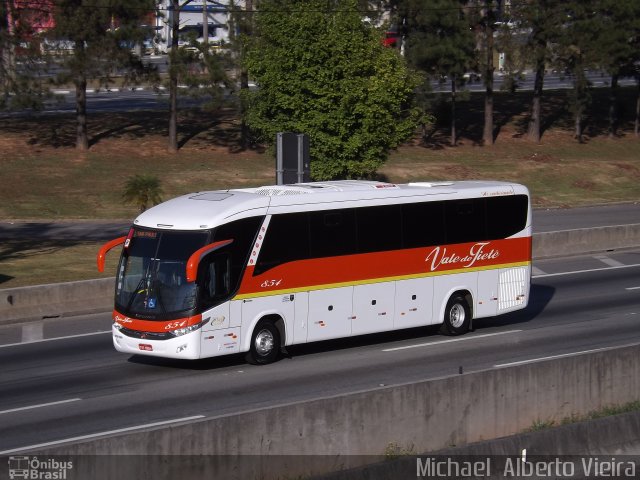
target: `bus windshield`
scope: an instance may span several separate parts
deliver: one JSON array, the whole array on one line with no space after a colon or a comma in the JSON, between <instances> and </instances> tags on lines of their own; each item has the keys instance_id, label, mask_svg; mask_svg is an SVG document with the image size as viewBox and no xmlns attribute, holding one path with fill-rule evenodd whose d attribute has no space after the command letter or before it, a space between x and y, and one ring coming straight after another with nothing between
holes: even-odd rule
<instances>
[{"instance_id":1,"label":"bus windshield","mask_svg":"<svg viewBox=\"0 0 640 480\"><path fill-rule=\"evenodd\" d=\"M116 305L122 313L153 319L160 318L180 312L189 312L196 308L197 285L186 281L186 263L192 253L206 244L209 237L209 232L183 232L134 229L128 245L124 248L118 270L116 292Z\"/></svg>"}]
</instances>

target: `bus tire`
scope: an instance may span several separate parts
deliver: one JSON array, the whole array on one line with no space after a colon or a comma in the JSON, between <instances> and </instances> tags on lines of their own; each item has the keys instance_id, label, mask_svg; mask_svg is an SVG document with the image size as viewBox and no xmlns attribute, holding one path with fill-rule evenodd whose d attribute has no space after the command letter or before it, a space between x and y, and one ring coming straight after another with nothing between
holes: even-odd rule
<instances>
[{"instance_id":1,"label":"bus tire","mask_svg":"<svg viewBox=\"0 0 640 480\"><path fill-rule=\"evenodd\" d=\"M443 322L441 329L441 333L448 335L460 335L466 333L469 329L471 318L471 311L468 303L464 296L461 293L453 294L447 303L445 310Z\"/></svg>"},{"instance_id":2,"label":"bus tire","mask_svg":"<svg viewBox=\"0 0 640 480\"><path fill-rule=\"evenodd\" d=\"M274 361L278 358L280 351L280 332L273 322L266 320L261 320L256 326L252 334L250 348L247 354L247 361L252 364L257 365L261 365L270 363Z\"/></svg>"}]
</instances>

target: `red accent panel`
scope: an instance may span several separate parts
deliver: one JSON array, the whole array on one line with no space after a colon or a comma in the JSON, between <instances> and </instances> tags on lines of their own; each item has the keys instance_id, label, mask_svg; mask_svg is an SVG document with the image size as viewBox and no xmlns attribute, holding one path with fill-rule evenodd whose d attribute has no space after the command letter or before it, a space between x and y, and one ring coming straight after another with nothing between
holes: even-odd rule
<instances>
[{"instance_id":1,"label":"red accent panel","mask_svg":"<svg viewBox=\"0 0 640 480\"><path fill-rule=\"evenodd\" d=\"M119 245L124 243L127 238L126 236L123 236L108 242L101 247L97 255L97 267L99 272L104 272L105 259L106 255L110 250Z\"/></svg>"},{"instance_id":2,"label":"red accent panel","mask_svg":"<svg viewBox=\"0 0 640 480\"><path fill-rule=\"evenodd\" d=\"M314 259L285 263L254 277L254 266L249 266L246 270L238 294L242 295L330 285L335 284L365 282L388 278L446 272L456 270L498 267L502 265L530 261L531 257L531 236L509 239L428 247L386 252Z\"/></svg>"},{"instance_id":3,"label":"red accent panel","mask_svg":"<svg viewBox=\"0 0 640 480\"><path fill-rule=\"evenodd\" d=\"M200 323L202 320L202 315L198 315L166 321L154 321L134 319L121 314L117 310L113 310L113 317L114 323L117 323L128 329L138 331L160 333L182 328Z\"/></svg>"},{"instance_id":4,"label":"red accent panel","mask_svg":"<svg viewBox=\"0 0 640 480\"><path fill-rule=\"evenodd\" d=\"M186 278L187 282L193 282L196 280L198 267L201 259L203 256L217 249L227 245L233 242L233 238L229 240L224 240L215 242L207 245L199 249L192 254L189 258L187 262L186 269Z\"/></svg>"}]
</instances>

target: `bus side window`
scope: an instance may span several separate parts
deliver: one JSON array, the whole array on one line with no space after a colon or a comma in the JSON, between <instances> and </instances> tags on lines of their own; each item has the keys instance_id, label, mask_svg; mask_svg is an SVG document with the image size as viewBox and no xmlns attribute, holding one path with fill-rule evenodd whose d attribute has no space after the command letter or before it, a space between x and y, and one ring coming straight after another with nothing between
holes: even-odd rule
<instances>
[{"instance_id":1,"label":"bus side window","mask_svg":"<svg viewBox=\"0 0 640 480\"><path fill-rule=\"evenodd\" d=\"M231 256L231 261L229 270L230 286L230 292L238 288L241 276L246 265L259 229L264 219L261 215L257 217L250 217L225 224L218 227L214 230L213 240L218 241L222 240L233 239L232 243L224 248L224 251Z\"/></svg>"},{"instance_id":2,"label":"bus side window","mask_svg":"<svg viewBox=\"0 0 640 480\"><path fill-rule=\"evenodd\" d=\"M231 292L231 256L227 253L212 254L210 261L204 261L204 273L202 293L202 297L203 303L209 305L227 297Z\"/></svg>"},{"instance_id":3,"label":"bus side window","mask_svg":"<svg viewBox=\"0 0 640 480\"><path fill-rule=\"evenodd\" d=\"M528 214L528 197L525 195L512 195L500 197L492 197L486 199L487 211L487 239L489 240L509 237L519 232L525 228Z\"/></svg>"},{"instance_id":4,"label":"bus side window","mask_svg":"<svg viewBox=\"0 0 640 480\"><path fill-rule=\"evenodd\" d=\"M336 210L310 212L310 221L309 225L310 229L310 253L312 258L320 258L354 254L357 253L356 242L356 230L355 213L353 209L342 209Z\"/></svg>"},{"instance_id":5,"label":"bus side window","mask_svg":"<svg viewBox=\"0 0 640 480\"><path fill-rule=\"evenodd\" d=\"M366 207L356 209L358 244L358 252L362 253L379 252L383 251L396 250L401 248L402 229L402 220L400 206L396 205Z\"/></svg>"},{"instance_id":6,"label":"bus side window","mask_svg":"<svg viewBox=\"0 0 640 480\"><path fill-rule=\"evenodd\" d=\"M272 215L256 266L254 270L254 275L259 275L274 267L291 261L302 260L309 258L309 237L308 214L305 212L301 213L279 214Z\"/></svg>"},{"instance_id":7,"label":"bus side window","mask_svg":"<svg viewBox=\"0 0 640 480\"><path fill-rule=\"evenodd\" d=\"M457 200L445 202L446 234L446 239L447 243L462 243L480 241L485 240L487 236L486 231L485 202L481 197L480 199Z\"/></svg>"},{"instance_id":8,"label":"bus side window","mask_svg":"<svg viewBox=\"0 0 640 480\"><path fill-rule=\"evenodd\" d=\"M430 202L401 205L402 217L403 243L403 248L413 248L445 244L444 216L444 202L438 201Z\"/></svg>"}]
</instances>

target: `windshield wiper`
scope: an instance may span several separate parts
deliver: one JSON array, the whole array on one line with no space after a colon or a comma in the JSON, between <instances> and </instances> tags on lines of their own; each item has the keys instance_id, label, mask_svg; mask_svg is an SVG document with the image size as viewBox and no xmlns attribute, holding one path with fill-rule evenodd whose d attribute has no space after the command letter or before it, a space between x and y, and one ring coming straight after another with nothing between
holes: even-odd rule
<instances>
[{"instance_id":1,"label":"windshield wiper","mask_svg":"<svg viewBox=\"0 0 640 480\"><path fill-rule=\"evenodd\" d=\"M129 311L130 310L135 299L138 294L139 289L143 286L148 277L144 276L143 276L133 291L127 304L127 311Z\"/></svg>"}]
</instances>

